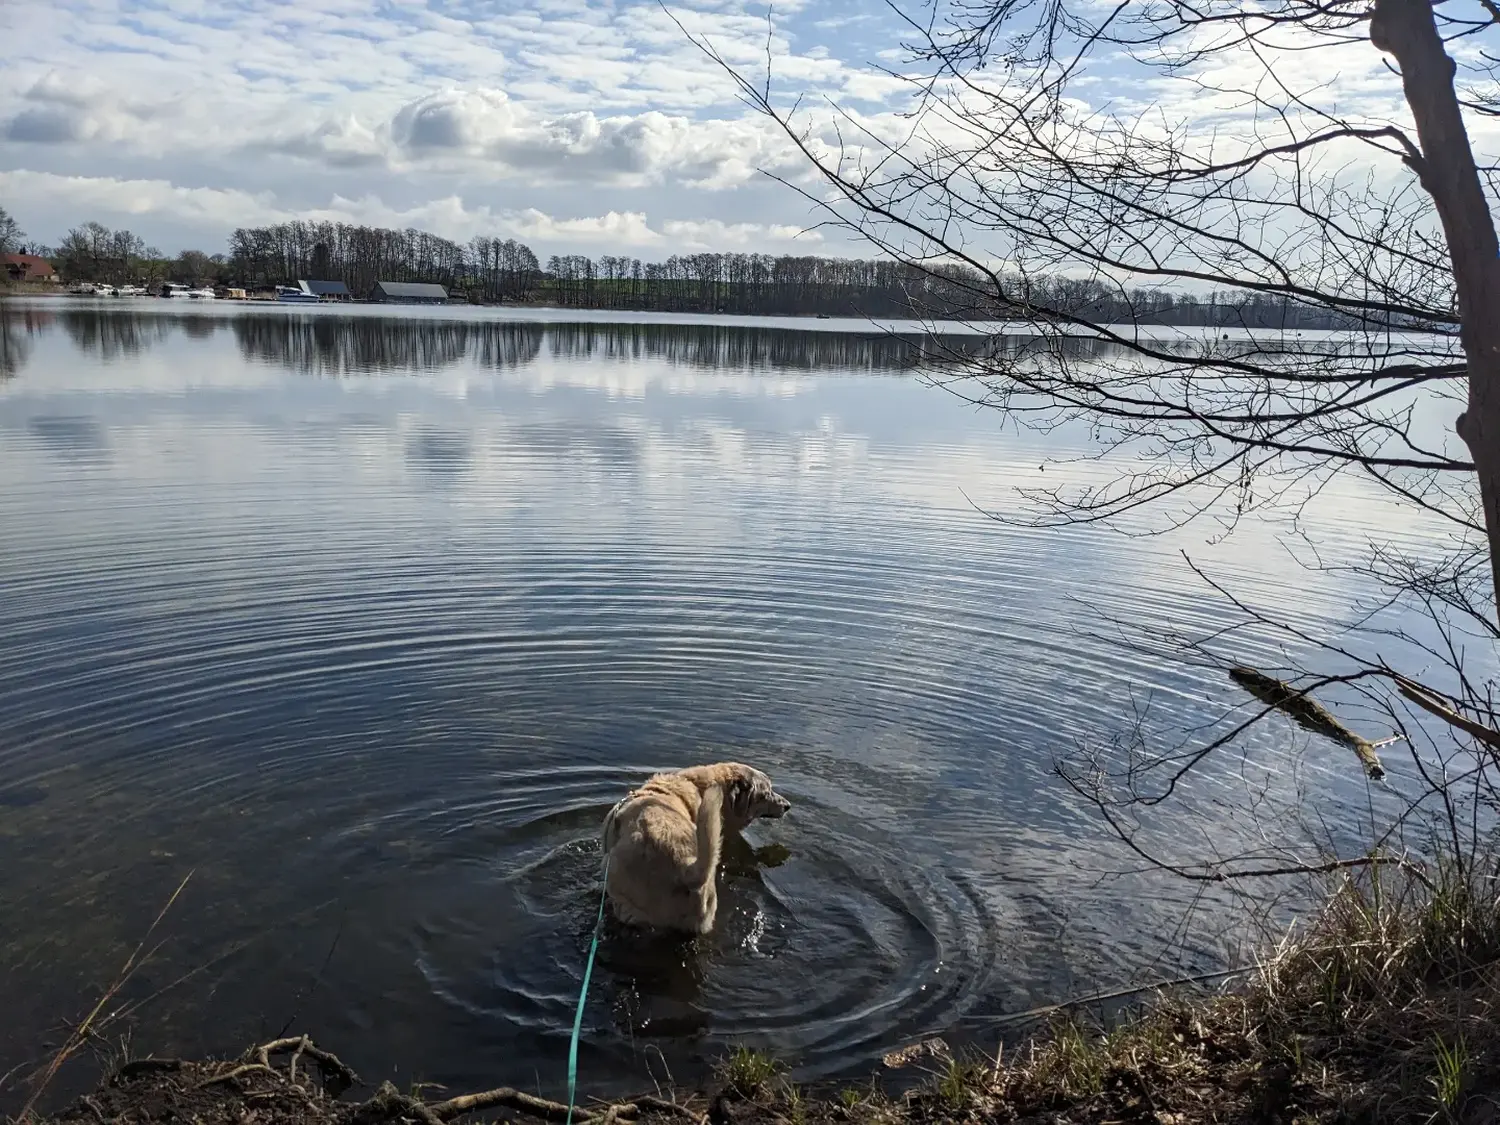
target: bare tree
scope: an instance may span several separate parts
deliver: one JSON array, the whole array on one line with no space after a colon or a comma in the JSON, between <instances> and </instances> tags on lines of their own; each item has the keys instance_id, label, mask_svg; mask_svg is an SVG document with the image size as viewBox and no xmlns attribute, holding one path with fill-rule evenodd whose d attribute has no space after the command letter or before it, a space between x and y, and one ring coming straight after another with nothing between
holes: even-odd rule
<instances>
[{"instance_id":1,"label":"bare tree","mask_svg":"<svg viewBox=\"0 0 1500 1125\"><path fill-rule=\"evenodd\" d=\"M183 250L169 268L169 275L172 280L191 285L211 283L217 280L222 268L222 260L218 261L202 251L192 250Z\"/></svg>"},{"instance_id":2,"label":"bare tree","mask_svg":"<svg viewBox=\"0 0 1500 1125\"><path fill-rule=\"evenodd\" d=\"M1050 513L1069 520L1110 517L1190 487L1237 501L1251 481L1306 484L1347 468L1368 474L1491 542L1500 532L1500 263L1487 193L1490 170L1475 163L1464 121L1500 107L1489 56L1465 44L1500 18L1481 0L1465 13L1424 0L1266 0L1129 0L1103 7L1066 1L976 0L950 9L951 19L910 20L911 112L893 125L831 106L826 125L742 75L742 95L782 124L830 190L802 188L828 216L899 261L930 272L957 262L968 267L970 316L1004 318L1044 339L1081 334L1124 346L1118 361L1071 365L1035 348L958 361L945 374L968 381L968 394L1028 422L1083 416L1121 442L1153 449L1154 466L1087 495L1051 496ZM1189 350L1093 314L1056 275L1126 296L1150 285L1179 300L1208 288L1257 298L1275 308L1337 316L1362 333L1334 348L1291 339L1199 341ZM1349 67L1378 58L1377 49L1393 56L1390 113L1343 111L1316 60ZM1175 106L1119 112L1097 102L1107 66L1187 93ZM1456 443L1417 432L1413 404L1436 394L1462 404ZM1461 84L1444 43L1456 42L1469 82Z\"/></svg>"},{"instance_id":3,"label":"bare tree","mask_svg":"<svg viewBox=\"0 0 1500 1125\"><path fill-rule=\"evenodd\" d=\"M169 261L159 248L152 246L145 246L141 253L141 259L138 264L141 278L147 285L154 288L167 278Z\"/></svg>"},{"instance_id":4,"label":"bare tree","mask_svg":"<svg viewBox=\"0 0 1500 1125\"><path fill-rule=\"evenodd\" d=\"M97 222L90 221L77 228L70 229L57 250L58 265L67 279L115 284L134 281L139 275L148 252L142 239L127 229L113 230Z\"/></svg>"},{"instance_id":5,"label":"bare tree","mask_svg":"<svg viewBox=\"0 0 1500 1125\"><path fill-rule=\"evenodd\" d=\"M1290 501L1292 513L1339 472L1365 475L1454 532L1442 557L1412 558L1378 545L1358 567L1372 600L1413 604L1436 629L1398 638L1443 690L1370 652L1375 627L1363 616L1316 636L1202 574L1228 608L1225 621L1201 635L1147 636L1114 622L1133 642L1228 671L1246 630L1283 646L1283 705L1249 699L1175 745L1164 745L1147 726L1059 763L1065 780L1093 803L1141 864L1205 882L1317 873L1393 861L1383 848L1426 808L1453 832L1449 853L1473 855L1481 838L1475 809L1500 807L1500 719L1492 683L1500 568L1500 257L1490 210L1496 191L1493 161L1475 157L1467 127L1500 116L1500 60L1482 46L1500 23L1500 7L1474 0L1123 0L1102 6L1068 0L959 0L906 15L906 66L887 72L910 92L908 112L881 117L779 95L773 76L739 73L699 39L738 81L742 98L780 124L814 175L785 181L825 217L902 265L963 287L968 320L1007 322L982 353L948 353L931 367L937 381L1024 426L1084 421L1120 474L1102 486L1031 493L1042 522L1093 522L1165 505L1176 522ZM1405 736L1418 786L1360 856L1300 857L1284 849L1182 857L1149 836L1155 812L1256 724L1316 692L1341 692ZM1161 305L1192 301L1220 331L1171 334L1154 328ZM1341 328L1334 334L1300 331L1309 320ZM1342 70L1359 76L1341 90L1331 77ZM1431 425L1434 404L1457 423Z\"/></svg>"},{"instance_id":6,"label":"bare tree","mask_svg":"<svg viewBox=\"0 0 1500 1125\"><path fill-rule=\"evenodd\" d=\"M17 222L4 208L0 206L0 254L7 254L17 252L25 238L25 234Z\"/></svg>"}]
</instances>

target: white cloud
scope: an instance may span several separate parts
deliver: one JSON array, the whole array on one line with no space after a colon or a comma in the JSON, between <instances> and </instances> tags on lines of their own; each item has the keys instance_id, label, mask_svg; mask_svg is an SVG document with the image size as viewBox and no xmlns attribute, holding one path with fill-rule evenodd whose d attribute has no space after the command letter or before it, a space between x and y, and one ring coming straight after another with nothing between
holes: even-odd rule
<instances>
[{"instance_id":1,"label":"white cloud","mask_svg":"<svg viewBox=\"0 0 1500 1125\"><path fill-rule=\"evenodd\" d=\"M419 228L463 242L480 233L577 247L591 254L621 249L660 248L668 252L724 250L749 245L770 249L807 251L821 236L787 224L726 223L720 220L665 220L654 226L644 211L610 211L601 215L559 218L535 208L509 210L469 205L456 194L404 208L390 205L373 194L354 199L335 195L323 206L290 208L273 194L209 187L185 187L161 180L68 176L22 169L0 173L0 198L16 202L20 210L44 204L102 218L113 225L131 225L143 217L167 215L175 222L208 231L302 219Z\"/></svg>"},{"instance_id":2,"label":"white cloud","mask_svg":"<svg viewBox=\"0 0 1500 1125\"><path fill-rule=\"evenodd\" d=\"M272 197L233 189L180 187L163 180L122 180L106 177L68 176L22 169L0 173L0 193L17 212L45 203L70 207L82 215L115 216L117 221L160 212L170 212L179 222L217 226L264 222L278 213Z\"/></svg>"},{"instance_id":3,"label":"white cloud","mask_svg":"<svg viewBox=\"0 0 1500 1125\"><path fill-rule=\"evenodd\" d=\"M761 245L768 239L776 243L796 242L810 244L821 242L824 238L819 231L786 224L727 223L715 220L668 220L662 224L663 233L670 242L693 246L734 248ZM803 252L811 252L815 247L806 245Z\"/></svg>"},{"instance_id":4,"label":"white cloud","mask_svg":"<svg viewBox=\"0 0 1500 1125\"><path fill-rule=\"evenodd\" d=\"M497 88L475 88L435 91L400 108L386 129L395 155L405 161L462 157L484 163L490 170L539 182L565 179L607 184L651 185L672 177L694 187L716 189L741 185L762 168L783 168L795 158L791 143L762 119L698 120L652 110L636 115L599 116L588 109L546 117L533 113Z\"/></svg>"},{"instance_id":5,"label":"white cloud","mask_svg":"<svg viewBox=\"0 0 1500 1125\"><path fill-rule=\"evenodd\" d=\"M283 126L250 139L243 145L248 155L252 157L262 152L292 156L321 162L336 168L354 168L386 165L388 161L388 141L379 129L368 126L351 112L304 127L289 130Z\"/></svg>"},{"instance_id":6,"label":"white cloud","mask_svg":"<svg viewBox=\"0 0 1500 1125\"><path fill-rule=\"evenodd\" d=\"M148 103L129 97L113 97L99 81L86 76L76 81L67 81L56 71L49 71L35 82L20 96L18 108L7 118L0 121L0 134L8 140L40 144L118 141L130 135L131 131L157 114L157 109Z\"/></svg>"}]
</instances>

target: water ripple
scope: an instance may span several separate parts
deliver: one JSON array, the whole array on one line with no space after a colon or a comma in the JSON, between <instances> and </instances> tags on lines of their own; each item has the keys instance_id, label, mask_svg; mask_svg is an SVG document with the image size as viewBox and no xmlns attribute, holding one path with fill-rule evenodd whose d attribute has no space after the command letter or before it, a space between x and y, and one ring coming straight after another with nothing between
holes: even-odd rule
<instances>
[{"instance_id":1,"label":"water ripple","mask_svg":"<svg viewBox=\"0 0 1500 1125\"><path fill-rule=\"evenodd\" d=\"M760 764L794 800L793 815L730 848L716 934L690 943L608 930L585 1020L586 1064L598 1088L640 1085L644 1055L660 1050L683 1080L738 1041L791 1053L806 1075L859 1074L893 1041L950 1027L971 1012L1017 1010L1138 971L1186 899L1100 888L1100 873L1121 865L1085 808L1050 776L1056 756L1119 726L1143 692L1162 728L1199 723L1233 698L1208 672L1126 651L1096 622L1082 627L1075 595L1153 635L1213 626L1222 607L1188 576L1172 544L995 526L961 502L965 490L997 497L1041 454L1007 445L950 401L897 378L885 347L822 336L816 348L705 331L679 341L663 330L611 346L604 328L403 332L384 323L329 336L262 312L221 334L84 317L61 334L35 331L25 368L0 391L0 797L0 886L0 992L15 1014L0 1041L0 1070L88 995L99 966L121 961L184 870L197 871L149 987L210 964L212 985L155 1010L139 1036L231 1048L296 1014L370 1074L402 1059L452 1086L531 1079L554 1091L598 897L598 827L609 805L653 770L727 756ZM1343 595L1287 567L1252 530L1217 558L1218 576L1286 599L1294 620L1321 621ZM1248 746L1253 763L1279 770L1286 739ZM392 377L428 363L464 386ZM1356 520L1342 516L1328 542L1357 544Z\"/></svg>"}]
</instances>

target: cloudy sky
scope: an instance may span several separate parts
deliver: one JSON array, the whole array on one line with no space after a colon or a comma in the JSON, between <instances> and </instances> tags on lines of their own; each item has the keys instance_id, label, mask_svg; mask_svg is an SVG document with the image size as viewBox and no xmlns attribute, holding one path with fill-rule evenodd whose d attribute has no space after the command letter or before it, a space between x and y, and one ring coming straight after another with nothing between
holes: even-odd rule
<instances>
[{"instance_id":1,"label":"cloudy sky","mask_svg":"<svg viewBox=\"0 0 1500 1125\"><path fill-rule=\"evenodd\" d=\"M168 253L189 247L220 251L231 228L298 216L420 227L463 240L479 232L522 238L541 252L662 254L688 248L829 251L832 235L802 232L815 220L806 202L761 171L798 171L783 136L737 101L731 80L689 41L672 16L745 68L764 74L767 54L767 7L744 0L673 0L671 16L652 0L256 0L3 0L0 26L8 57L0 79L0 200L32 238L54 245L67 228L88 219L131 228ZM777 0L770 51L777 86L877 114L894 108L899 86L873 69L894 57L901 31L882 5L851 0Z\"/></svg>"},{"instance_id":2,"label":"cloudy sky","mask_svg":"<svg viewBox=\"0 0 1500 1125\"><path fill-rule=\"evenodd\" d=\"M131 228L161 250L222 250L232 228L304 217L423 228L462 241L480 233L522 239L540 253L626 253L648 258L707 249L850 254L870 251L823 227L805 199L764 173L805 178L807 166L776 127L739 102L732 79L691 41L683 28L707 40L740 71L759 80L769 63L780 105L800 96L830 143L831 103L888 136L905 135L906 87L880 68L904 65L902 20L881 0L775 0L770 26L765 0L664 0L573 0L0 0L0 36L8 55L0 77L0 200L33 239L49 244L86 219ZM1132 64L1105 61L1075 87L1087 106L1174 128L1187 121L1208 136L1231 135L1255 113L1243 92L1266 82L1265 57L1214 55L1194 74L1169 82ZM1408 123L1399 85L1376 50L1357 36L1341 46L1284 54L1273 62L1277 82L1357 120ZM1469 124L1481 148L1495 149L1500 125L1476 117ZM916 14L931 0L900 0ZM1369 159L1353 141L1350 162ZM1410 177L1396 160L1386 173Z\"/></svg>"}]
</instances>

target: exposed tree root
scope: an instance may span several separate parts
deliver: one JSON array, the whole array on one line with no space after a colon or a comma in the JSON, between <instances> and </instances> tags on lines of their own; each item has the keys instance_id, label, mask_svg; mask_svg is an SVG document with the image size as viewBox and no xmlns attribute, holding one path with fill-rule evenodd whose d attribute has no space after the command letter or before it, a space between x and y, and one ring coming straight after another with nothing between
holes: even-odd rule
<instances>
[{"instance_id":1,"label":"exposed tree root","mask_svg":"<svg viewBox=\"0 0 1500 1125\"><path fill-rule=\"evenodd\" d=\"M361 1123L380 1119L375 1115L364 1115L365 1110L372 1109L390 1116L409 1118L431 1125L444 1125L463 1115L495 1107L514 1109L546 1121L566 1121L569 1108L564 1104L507 1087L456 1097L438 1103L424 1103L401 1093L387 1082L376 1095L357 1111ZM613 1122L637 1121L643 1113L679 1117L695 1123L703 1122L703 1116L683 1105L657 1097L644 1096L631 1101L590 1108L574 1108L573 1121L582 1125L608 1125Z\"/></svg>"},{"instance_id":2,"label":"exposed tree root","mask_svg":"<svg viewBox=\"0 0 1500 1125\"><path fill-rule=\"evenodd\" d=\"M567 1105L506 1086L429 1103L384 1081L365 1102L340 1100L340 1096L360 1081L350 1066L305 1036L279 1038L255 1047L233 1061L200 1063L179 1059L145 1059L130 1061L117 1068L96 1095L86 1096L53 1119L55 1125L122 1125L126 1119L157 1125L186 1119L214 1125L251 1119L277 1125L449 1125L466 1115L497 1108L519 1112L528 1121L564 1122L569 1115ZM682 1121L703 1125L704 1115L687 1106L658 1096L642 1096L628 1101L575 1107L571 1118L579 1125L620 1125L625 1122ZM310 1078L315 1068L321 1081Z\"/></svg>"}]
</instances>

